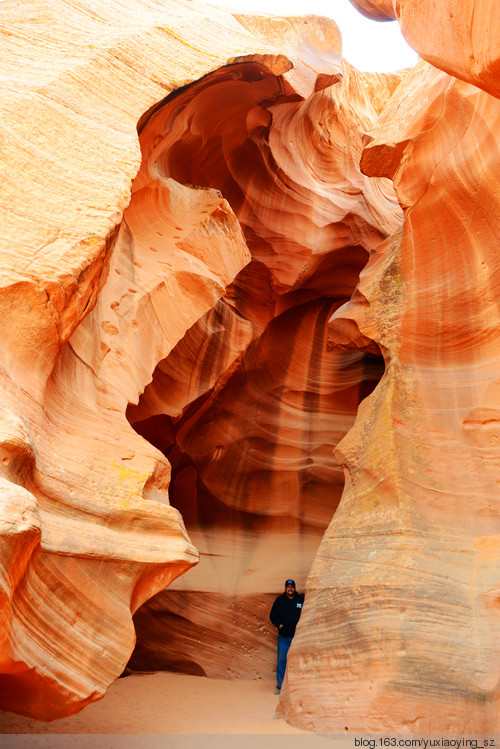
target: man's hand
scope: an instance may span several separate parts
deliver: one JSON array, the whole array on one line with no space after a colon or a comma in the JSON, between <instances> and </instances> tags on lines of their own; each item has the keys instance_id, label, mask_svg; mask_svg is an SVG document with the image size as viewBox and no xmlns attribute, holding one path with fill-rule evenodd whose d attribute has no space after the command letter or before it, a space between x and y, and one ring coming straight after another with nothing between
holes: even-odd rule
<instances>
[{"instance_id":1,"label":"man's hand","mask_svg":"<svg viewBox=\"0 0 500 749\"><path fill-rule=\"evenodd\" d=\"M280 624L278 628L279 631L283 626L283 624Z\"/></svg>"}]
</instances>

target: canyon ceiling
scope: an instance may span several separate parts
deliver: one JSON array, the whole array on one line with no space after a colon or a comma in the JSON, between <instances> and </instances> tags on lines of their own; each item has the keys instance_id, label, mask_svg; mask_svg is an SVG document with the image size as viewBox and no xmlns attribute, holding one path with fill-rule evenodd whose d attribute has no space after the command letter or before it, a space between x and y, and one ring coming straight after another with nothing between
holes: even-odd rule
<instances>
[{"instance_id":1,"label":"canyon ceiling","mask_svg":"<svg viewBox=\"0 0 500 749\"><path fill-rule=\"evenodd\" d=\"M3 56L0 111L2 194L0 401L0 707L47 720L74 713L100 697L124 670L166 669L223 678L273 678L275 634L267 618L272 600L290 574L307 594L277 712L296 726L322 732L491 733L499 730L500 670L500 341L499 165L500 22L491 0L351 0L360 11L376 19L395 18L422 59L414 69L390 74L361 73L343 60L340 34L333 20L311 16L287 18L242 15L184 0L31 0L23 5L7 0L0 9Z\"/></svg>"}]
</instances>

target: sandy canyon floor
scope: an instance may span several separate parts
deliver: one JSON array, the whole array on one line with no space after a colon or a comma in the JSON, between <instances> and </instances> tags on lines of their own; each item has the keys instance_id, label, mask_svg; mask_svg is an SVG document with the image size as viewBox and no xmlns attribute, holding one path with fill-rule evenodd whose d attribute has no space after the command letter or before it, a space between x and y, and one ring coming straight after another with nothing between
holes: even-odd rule
<instances>
[{"instance_id":1,"label":"sandy canyon floor","mask_svg":"<svg viewBox=\"0 0 500 749\"><path fill-rule=\"evenodd\" d=\"M207 749L213 746L227 746L223 738L238 734L237 743L239 747L257 746L261 749L270 745L275 749L287 748L332 746L332 740L296 729L274 715L279 698L273 695L274 681L234 681L209 679L202 677L161 672L144 674L134 674L116 681L101 701L91 704L81 712L68 718L47 723L0 710L0 733L5 735L1 741L2 749L20 749L26 747L62 747L55 734L64 734L65 745L75 749L101 746L126 748L134 746L155 747L177 746L188 749L202 745ZM334 741L339 745L349 747L355 745L352 736L342 741ZM127 734L134 739L118 736L114 740L111 734ZM196 743L196 734L204 744ZM32 734L32 741L27 740L27 734ZM144 739L138 735L152 735ZM67 735L73 735L69 744Z\"/></svg>"}]
</instances>

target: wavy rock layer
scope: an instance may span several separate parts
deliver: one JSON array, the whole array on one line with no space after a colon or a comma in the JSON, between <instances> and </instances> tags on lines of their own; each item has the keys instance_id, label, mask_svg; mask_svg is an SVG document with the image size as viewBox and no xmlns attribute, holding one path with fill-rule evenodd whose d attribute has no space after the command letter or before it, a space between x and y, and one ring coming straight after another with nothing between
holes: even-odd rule
<instances>
[{"instance_id":1,"label":"wavy rock layer","mask_svg":"<svg viewBox=\"0 0 500 749\"><path fill-rule=\"evenodd\" d=\"M362 383L370 381L359 353L323 354L324 324L333 307L349 297L368 252L401 221L393 194L382 179L373 184L358 171L362 133L397 81L365 78L374 96L362 93L363 80L351 72L334 95L322 91L342 78L340 38L335 24L324 19L254 19L182 2L48 2L42 4L2 4L3 75L0 120L2 159L13 165L4 183L2 276L0 286L3 340L0 354L2 503L1 706L46 720L74 712L101 695L123 669L135 644L131 613L199 559L178 510L169 504L170 465L163 452L134 432L125 415L128 403L136 403L155 372L151 394L174 404L154 413L171 421L178 456L170 456L177 476L172 490L197 536L205 532L204 510L190 509L192 495L188 467L199 476L209 498L221 491L216 461L229 473L232 460L242 464L241 490L235 481L207 539L222 538L226 524L234 526L235 567L254 552L258 523L290 513L294 554L300 546L296 529L303 514L316 544L329 516L323 498L312 511L301 509L297 484L285 509L280 511L278 487L291 479L282 451L291 450L307 492L324 492L330 476L337 477L330 508L340 493L340 472L331 457L331 445L351 424ZM286 331L284 313L301 335L312 336L307 377L304 359L270 376L254 399L248 391L258 383L248 350L253 344L259 361ZM209 424L204 449L184 413L195 398L194 416L201 426L218 386L223 404L240 376L244 381L235 448ZM274 438L275 416L247 429L253 402L280 411L275 388L289 388L285 436ZM208 613L233 606L237 587L245 596L265 589L257 582L244 589L239 572L207 607ZM322 421L313 435L314 402L340 414L333 426ZM341 383L349 404L329 393L328 377L353 365ZM269 464L260 478L254 456L246 464L242 455L257 448ZM201 335L208 347L205 365L199 363L196 339ZM269 486L269 511L259 499L259 486ZM172 390L155 392L163 376L176 384ZM184 377L189 360L200 375ZM136 129L138 120L142 136L142 168ZM302 321L297 304L312 303ZM241 503L249 486L253 486L252 503ZM312 541L306 540L307 560L313 556ZM303 144L302 154L291 148L293 140ZM334 165L328 154L343 149ZM335 200L327 192L339 182ZM280 480L268 478L275 466ZM305 578L307 561L297 569Z\"/></svg>"},{"instance_id":2,"label":"wavy rock layer","mask_svg":"<svg viewBox=\"0 0 500 749\"><path fill-rule=\"evenodd\" d=\"M472 83L496 97L500 97L500 17L494 0L440 0L436 2L432 0L351 0L352 5L365 15L376 20L398 19L402 32L409 44L418 52L421 57L438 68L465 81Z\"/></svg>"},{"instance_id":3,"label":"wavy rock layer","mask_svg":"<svg viewBox=\"0 0 500 749\"><path fill-rule=\"evenodd\" d=\"M171 354L160 363L138 404L126 412L137 431L165 454L173 468L170 499L181 513L202 557L198 569L147 604L134 618L139 639L130 668L181 668L218 677L271 677L275 644L271 626L256 626L254 602L260 598L267 604L291 573L302 586L318 544L337 506L343 487L343 475L332 450L353 424L358 404L380 378L383 363L376 345L373 354L327 349L327 319L351 294L371 250L400 224L401 214L388 181L364 178L358 167L363 132L373 123L400 76L363 76L346 65L337 83L317 92L325 79L320 77L305 100L283 76L276 76L261 63L244 62L218 70L155 108L141 129L142 166L134 196L154 175L218 189L228 199L242 227L253 261L237 275L218 305L191 328ZM167 641L159 632L178 619L179 594L195 627L172 626ZM238 636L234 632L234 606L238 609Z\"/></svg>"},{"instance_id":4,"label":"wavy rock layer","mask_svg":"<svg viewBox=\"0 0 500 749\"><path fill-rule=\"evenodd\" d=\"M326 19L254 19L180 1L69 2L49 0L42 5L2 3L3 72L0 111L1 160L12 165L4 181L2 268L0 282L3 345L0 352L1 630L0 693L3 707L47 720L74 712L100 696L123 669L134 647L133 611L159 592L136 616L139 639L131 664L231 677L271 674L273 635L266 619L269 602L290 573L302 587L309 571L304 612L292 650L279 711L294 723L321 731L493 733L498 730L499 564L498 521L499 411L498 108L497 25L487 1L435 8L408 0L356 0L369 14L398 16L420 52L445 72L422 63L393 91L403 76L362 75L342 63L339 30Z\"/></svg>"},{"instance_id":5,"label":"wavy rock layer","mask_svg":"<svg viewBox=\"0 0 500 749\"><path fill-rule=\"evenodd\" d=\"M156 366L199 318L212 308L250 258L239 224L227 202L213 189L192 189L160 176L138 187L124 217L132 179L140 164L136 120L170 90L223 64L227 59L255 53L282 74L290 70L298 37L292 22L280 21L287 31L282 45L272 45L224 13L173 2L166 6L150 3L49 3L42 8L2 4L4 51L1 119L3 159L16 166L7 176L0 300L2 315L1 387L4 406L1 416L2 505L1 706L40 718L55 718L75 711L103 695L109 683L121 673L135 642L131 614L140 604L197 561L198 553L189 541L179 512L168 504L169 464L162 454L134 432L125 418L126 405L141 393ZM338 54L323 66L331 78ZM309 86L319 76L308 66Z\"/></svg>"},{"instance_id":6,"label":"wavy rock layer","mask_svg":"<svg viewBox=\"0 0 500 749\"><path fill-rule=\"evenodd\" d=\"M288 686L279 710L295 723L323 731L353 731L439 733L493 733L499 729L499 581L500 526L497 502L499 481L499 319L500 265L496 240L499 229L499 147L493 136L500 128L500 101L485 92L421 62L400 87L367 140L361 163L364 173L391 177L405 212L404 230L379 246L362 273L352 301L335 312L330 321L330 343L356 348L374 340L384 353L386 369L379 386L362 404L355 426L337 448L336 454L346 471L346 490L310 571L304 615L289 659Z\"/></svg>"}]
</instances>

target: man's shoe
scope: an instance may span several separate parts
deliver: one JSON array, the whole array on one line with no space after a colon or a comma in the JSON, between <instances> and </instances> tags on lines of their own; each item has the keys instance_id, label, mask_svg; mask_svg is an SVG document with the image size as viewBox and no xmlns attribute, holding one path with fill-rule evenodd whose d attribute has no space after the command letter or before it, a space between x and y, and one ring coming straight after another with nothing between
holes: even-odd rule
<instances>
[{"instance_id":1,"label":"man's shoe","mask_svg":"<svg viewBox=\"0 0 500 749\"><path fill-rule=\"evenodd\" d=\"M280 689L279 687L276 687L275 691L274 689L274 694L277 695L279 695L281 690Z\"/></svg>"}]
</instances>

